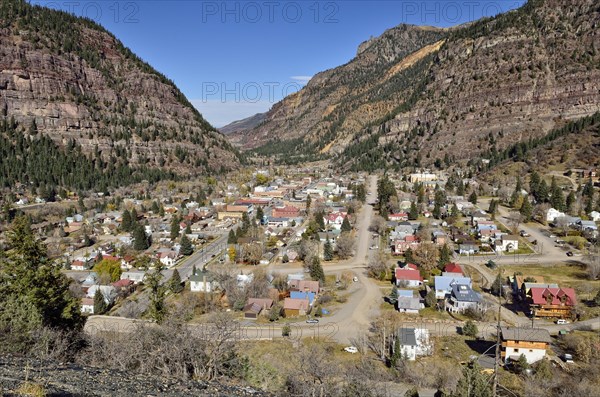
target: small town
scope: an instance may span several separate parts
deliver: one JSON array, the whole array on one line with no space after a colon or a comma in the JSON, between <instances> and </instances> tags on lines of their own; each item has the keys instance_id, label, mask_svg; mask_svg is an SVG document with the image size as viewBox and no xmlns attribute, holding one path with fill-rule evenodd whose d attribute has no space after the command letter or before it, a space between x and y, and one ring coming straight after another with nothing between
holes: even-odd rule
<instances>
[{"instance_id":1,"label":"small town","mask_svg":"<svg viewBox=\"0 0 600 397\"><path fill-rule=\"evenodd\" d=\"M441 1L92 1L0 0L0 397L600 397L600 8L598 0Z\"/></svg>"}]
</instances>

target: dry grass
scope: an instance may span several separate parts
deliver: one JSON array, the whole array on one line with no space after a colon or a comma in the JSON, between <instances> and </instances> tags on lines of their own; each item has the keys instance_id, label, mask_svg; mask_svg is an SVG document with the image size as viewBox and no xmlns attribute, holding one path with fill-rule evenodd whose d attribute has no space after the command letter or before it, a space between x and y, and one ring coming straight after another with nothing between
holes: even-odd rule
<instances>
[{"instance_id":1,"label":"dry grass","mask_svg":"<svg viewBox=\"0 0 600 397\"><path fill-rule=\"evenodd\" d=\"M516 272L520 272L526 276L543 276L545 283L555 283L565 287L575 287L579 286L583 283L587 283L594 288L600 288L600 280L591 281L587 277L586 268L582 265L574 264L558 265L551 266L533 265L508 265L502 266L506 274L513 274Z\"/></svg>"},{"instance_id":2,"label":"dry grass","mask_svg":"<svg viewBox=\"0 0 600 397\"><path fill-rule=\"evenodd\" d=\"M18 396L37 397L42 397L46 396L46 390L44 386L40 384L35 383L28 381L26 381L17 388L15 392Z\"/></svg>"}]
</instances>

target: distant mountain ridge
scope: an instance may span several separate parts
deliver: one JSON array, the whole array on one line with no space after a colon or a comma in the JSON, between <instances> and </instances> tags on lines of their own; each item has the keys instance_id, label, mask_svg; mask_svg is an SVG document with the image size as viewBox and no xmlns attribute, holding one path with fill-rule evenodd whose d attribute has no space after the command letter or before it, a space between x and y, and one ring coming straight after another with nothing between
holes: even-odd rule
<instances>
[{"instance_id":1,"label":"distant mountain ridge","mask_svg":"<svg viewBox=\"0 0 600 397\"><path fill-rule=\"evenodd\" d=\"M223 127L219 128L220 132L225 135L228 135L245 131L255 128L263 122L266 116L266 113L259 113L241 120L235 121Z\"/></svg>"},{"instance_id":2,"label":"distant mountain ridge","mask_svg":"<svg viewBox=\"0 0 600 397\"><path fill-rule=\"evenodd\" d=\"M216 129L205 120L171 81L140 59L104 28L89 20L39 6L33 6L22 0L3 0L0 6L0 119L16 125L18 130L35 139L31 132L49 137L61 149L73 141L91 161L105 162L107 166L159 168L180 174L213 173L236 168L240 162L240 156Z\"/></svg>"},{"instance_id":3,"label":"distant mountain ridge","mask_svg":"<svg viewBox=\"0 0 600 397\"><path fill-rule=\"evenodd\" d=\"M600 5L592 0L531 0L520 9L447 30L401 25L361 45L356 57L345 65L318 74L301 90L273 106L262 123L251 130L237 132L229 137L232 143L260 154L279 156L280 160L291 162L327 156L346 168L368 170L433 164L438 159L465 161L478 158L492 150L500 151L516 142L542 136L567 121L591 115L600 109Z\"/></svg>"}]
</instances>

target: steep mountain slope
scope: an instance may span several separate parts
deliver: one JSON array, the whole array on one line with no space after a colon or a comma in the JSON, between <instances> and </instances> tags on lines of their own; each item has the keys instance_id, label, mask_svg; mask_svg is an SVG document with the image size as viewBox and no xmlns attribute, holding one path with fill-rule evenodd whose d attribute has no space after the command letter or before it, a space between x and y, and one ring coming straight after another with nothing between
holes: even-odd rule
<instances>
[{"instance_id":1,"label":"steep mountain slope","mask_svg":"<svg viewBox=\"0 0 600 397\"><path fill-rule=\"evenodd\" d=\"M414 40L414 47L408 46L397 52L402 44L398 37L387 33L363 46L355 59L348 64L316 76L303 90L275 105L261 125L232 139L234 143L254 148L270 136L277 136L280 142L258 149L257 153L268 154L276 149L284 153L286 159L300 147L312 149L312 153L330 154L340 164L356 170L431 164L437 159L466 161L480 156L493 148L499 151L516 142L542 136L565 121L593 114L600 109L600 6L593 0L532 0L518 10L446 31L430 30L401 26L390 31L419 32L420 39L426 31L425 40ZM388 57L381 56L380 48L389 49Z\"/></svg>"},{"instance_id":2,"label":"steep mountain slope","mask_svg":"<svg viewBox=\"0 0 600 397\"><path fill-rule=\"evenodd\" d=\"M202 118L173 83L137 57L109 32L91 21L75 17L69 14L31 5L21 0L3 0L0 6L0 116L35 143L40 136L49 137L62 150L68 145L75 145L94 162L117 167L162 167L180 174L227 170L239 164L239 157L224 138Z\"/></svg>"},{"instance_id":3,"label":"steep mountain slope","mask_svg":"<svg viewBox=\"0 0 600 397\"><path fill-rule=\"evenodd\" d=\"M263 122L266 116L266 113L258 113L254 115L241 120L235 121L223 127L219 128L219 130L222 134L227 135L241 132L249 130L254 128Z\"/></svg>"},{"instance_id":4,"label":"steep mountain slope","mask_svg":"<svg viewBox=\"0 0 600 397\"><path fill-rule=\"evenodd\" d=\"M318 74L300 91L287 97L268 112L264 121L254 130L234 134L229 138L234 144L249 148L263 145L268 138L275 136L283 140L295 138L305 138L302 144L304 154L309 149L316 153L320 151L327 152L329 148L325 145L335 138L347 139L366 125L384 117L396 108L406 93L412 91L415 77L422 70L426 70L421 66L432 61L431 53L443 42L446 32L440 29L402 25L387 31L380 37L361 44L356 57L347 64ZM420 50L419 54L409 59L405 58ZM271 149L279 146L270 144ZM288 154L294 154L291 149Z\"/></svg>"}]
</instances>

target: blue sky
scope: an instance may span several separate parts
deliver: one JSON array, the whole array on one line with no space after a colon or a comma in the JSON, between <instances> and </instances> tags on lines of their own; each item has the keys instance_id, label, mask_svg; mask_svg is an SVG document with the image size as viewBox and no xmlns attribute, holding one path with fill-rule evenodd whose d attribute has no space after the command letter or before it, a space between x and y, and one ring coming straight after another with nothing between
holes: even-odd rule
<instances>
[{"instance_id":1,"label":"blue sky","mask_svg":"<svg viewBox=\"0 0 600 397\"><path fill-rule=\"evenodd\" d=\"M208 1L198 0L178 1L148 0L142 1L88 0L31 0L35 3L65 10L88 17L103 25L142 58L173 80L210 123L218 127L239 119L267 110L286 95L301 88L311 76L321 71L341 65L353 58L360 43L401 23L447 27L510 10L521 5L524 0L408 1L285 1L281 0L251 1Z\"/></svg>"}]
</instances>

